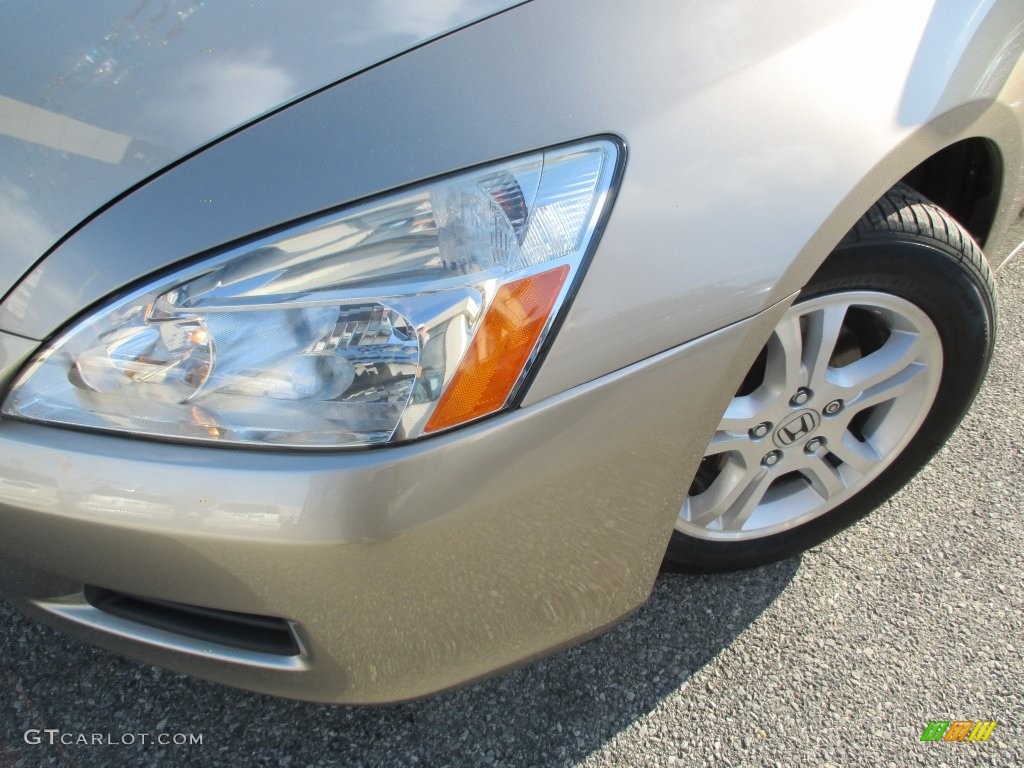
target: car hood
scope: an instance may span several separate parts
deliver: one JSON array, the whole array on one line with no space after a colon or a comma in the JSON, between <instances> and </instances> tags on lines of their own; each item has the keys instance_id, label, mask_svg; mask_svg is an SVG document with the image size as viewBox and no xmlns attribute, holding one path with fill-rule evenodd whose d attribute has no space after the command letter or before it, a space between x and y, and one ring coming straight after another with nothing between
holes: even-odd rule
<instances>
[{"instance_id":1,"label":"car hood","mask_svg":"<svg viewBox=\"0 0 1024 768\"><path fill-rule=\"evenodd\" d=\"M334 0L293 0L288 3L186 0L146 0L128 4L118 0L53 5L30 0L6 1L0 52L0 295L4 294L52 246L73 227L109 201L168 164L269 111L429 39L517 4L519 0L447 0L425 3L418 0Z\"/></svg>"}]
</instances>

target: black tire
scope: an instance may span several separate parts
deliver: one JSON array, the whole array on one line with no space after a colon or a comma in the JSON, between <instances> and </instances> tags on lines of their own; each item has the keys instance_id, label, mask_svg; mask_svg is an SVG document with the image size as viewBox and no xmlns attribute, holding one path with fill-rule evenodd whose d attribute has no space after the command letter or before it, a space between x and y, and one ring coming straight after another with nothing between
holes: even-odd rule
<instances>
[{"instance_id":1,"label":"black tire","mask_svg":"<svg viewBox=\"0 0 1024 768\"><path fill-rule=\"evenodd\" d=\"M923 311L937 328L942 350L942 361L935 398L915 433L884 470L846 500L791 529L743 540L711 540L674 531L664 563L667 570L718 571L753 567L792 556L827 539L868 514L910 480L940 448L961 421L981 385L993 353L997 308L992 275L978 245L948 214L901 183L891 190L871 208L844 238L802 291L797 303L808 302L817 297L855 291L881 292L904 299Z\"/></svg>"}]
</instances>

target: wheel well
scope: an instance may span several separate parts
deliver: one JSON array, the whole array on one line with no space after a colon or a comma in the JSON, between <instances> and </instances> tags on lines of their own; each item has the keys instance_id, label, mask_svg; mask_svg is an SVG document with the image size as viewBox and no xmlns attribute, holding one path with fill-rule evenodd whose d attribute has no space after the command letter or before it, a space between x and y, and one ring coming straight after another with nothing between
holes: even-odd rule
<instances>
[{"instance_id":1,"label":"wheel well","mask_svg":"<svg viewBox=\"0 0 1024 768\"><path fill-rule=\"evenodd\" d=\"M945 210L965 228L980 245L984 246L995 216L1002 179L1002 163L999 151L994 143L985 138L970 138L948 146L921 163L903 178L903 182Z\"/></svg>"}]
</instances>

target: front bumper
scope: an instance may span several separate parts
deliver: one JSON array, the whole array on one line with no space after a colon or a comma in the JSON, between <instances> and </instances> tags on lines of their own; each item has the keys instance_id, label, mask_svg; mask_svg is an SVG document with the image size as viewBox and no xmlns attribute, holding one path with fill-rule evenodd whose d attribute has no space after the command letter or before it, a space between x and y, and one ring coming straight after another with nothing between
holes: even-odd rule
<instances>
[{"instance_id":1,"label":"front bumper","mask_svg":"<svg viewBox=\"0 0 1024 768\"><path fill-rule=\"evenodd\" d=\"M759 315L540 403L434 439L384 449L330 454L290 454L218 449L135 440L8 421L0 423L0 587L24 611L79 636L135 658L235 686L289 697L348 703L397 701L432 693L513 665L592 634L636 609L649 595L685 489L725 403L788 301ZM85 602L85 585L151 598L287 619L303 649L299 656L277 657L197 640L114 616ZM28 352L10 337L0 338L0 369L12 369Z\"/></svg>"}]
</instances>

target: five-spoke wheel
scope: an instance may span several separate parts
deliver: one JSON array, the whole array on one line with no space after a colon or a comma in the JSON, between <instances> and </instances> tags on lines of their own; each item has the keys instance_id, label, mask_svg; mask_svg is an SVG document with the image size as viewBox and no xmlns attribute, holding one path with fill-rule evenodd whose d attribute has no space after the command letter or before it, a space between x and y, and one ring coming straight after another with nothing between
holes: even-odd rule
<instances>
[{"instance_id":1,"label":"five-spoke wheel","mask_svg":"<svg viewBox=\"0 0 1024 768\"><path fill-rule=\"evenodd\" d=\"M723 569L752 566L789 556L819 542L868 513L912 477L956 427L980 386L992 352L996 309L992 277L977 245L952 218L905 186L897 185L852 229L782 317L725 410L682 502L665 565L690 569Z\"/></svg>"},{"instance_id":2,"label":"five-spoke wheel","mask_svg":"<svg viewBox=\"0 0 1024 768\"><path fill-rule=\"evenodd\" d=\"M942 367L942 352L936 327L918 307L898 297L876 291L827 294L793 306L775 329L753 374L729 405L710 444L682 508L677 528L688 535L715 540L736 540L769 535L793 527L836 506L874 478L898 455L925 417L934 400Z\"/></svg>"}]
</instances>

